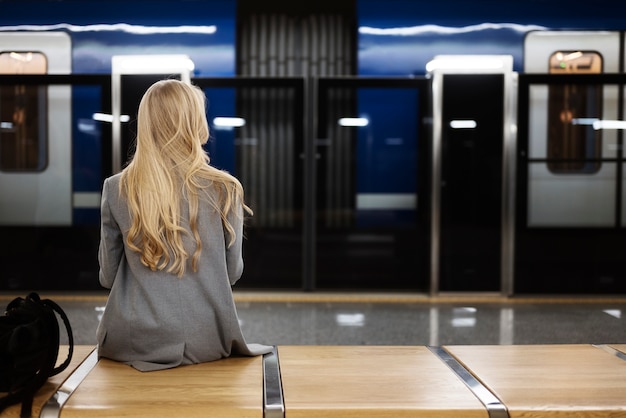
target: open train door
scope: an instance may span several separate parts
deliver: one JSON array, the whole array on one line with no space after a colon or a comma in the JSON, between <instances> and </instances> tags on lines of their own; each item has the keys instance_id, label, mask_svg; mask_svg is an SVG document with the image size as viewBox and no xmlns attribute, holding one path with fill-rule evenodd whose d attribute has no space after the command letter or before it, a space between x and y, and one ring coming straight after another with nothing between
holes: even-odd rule
<instances>
[{"instance_id":1,"label":"open train door","mask_svg":"<svg viewBox=\"0 0 626 418\"><path fill-rule=\"evenodd\" d=\"M13 226L70 226L72 221L72 178L71 87L62 85L47 86L34 84L22 85L0 85L0 188L2 195L0 202L0 225ZM71 74L71 40L65 32L32 33L28 32L9 32L0 34L0 74Z\"/></svg>"},{"instance_id":2,"label":"open train door","mask_svg":"<svg viewBox=\"0 0 626 418\"><path fill-rule=\"evenodd\" d=\"M515 135L514 130L516 116L515 101L516 74L513 70L513 56L483 56L462 55L458 56L438 56L428 64L427 70L432 80L433 116L431 230L431 293L466 291L510 293L512 287L513 193Z\"/></svg>"},{"instance_id":3,"label":"open train door","mask_svg":"<svg viewBox=\"0 0 626 418\"><path fill-rule=\"evenodd\" d=\"M143 95L150 85L159 80L169 78L176 78L185 82L189 83L194 64L192 60L186 55L117 55L112 57L112 138L111 151L112 157L110 174L118 173L133 154L133 143L136 132L136 120L139 103Z\"/></svg>"}]
</instances>

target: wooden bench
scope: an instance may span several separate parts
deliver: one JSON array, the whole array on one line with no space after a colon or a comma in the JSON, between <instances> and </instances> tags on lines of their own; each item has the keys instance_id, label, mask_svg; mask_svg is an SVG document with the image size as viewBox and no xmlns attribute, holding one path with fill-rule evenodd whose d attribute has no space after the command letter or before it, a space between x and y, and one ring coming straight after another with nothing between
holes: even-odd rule
<instances>
[{"instance_id":1,"label":"wooden bench","mask_svg":"<svg viewBox=\"0 0 626 418\"><path fill-rule=\"evenodd\" d=\"M278 346L273 353L260 357L235 357L213 362L155 372L141 373L126 365L97 357L93 347L77 346L71 367L64 373L51 379L37 396L32 416L72 418L107 417L259 417L271 418L338 417L483 417L487 418L524 417L611 417L626 416L626 359L614 354L626 352L626 345L613 344L605 346L578 345L472 346L425 347L421 346ZM5 412L7 417L19 417L19 406L14 406Z\"/></svg>"}]
</instances>

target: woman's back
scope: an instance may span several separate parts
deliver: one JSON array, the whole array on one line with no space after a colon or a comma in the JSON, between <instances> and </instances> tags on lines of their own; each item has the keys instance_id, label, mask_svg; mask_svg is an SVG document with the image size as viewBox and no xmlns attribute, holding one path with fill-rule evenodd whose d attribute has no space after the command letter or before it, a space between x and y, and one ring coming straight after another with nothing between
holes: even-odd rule
<instances>
[{"instance_id":1,"label":"woman's back","mask_svg":"<svg viewBox=\"0 0 626 418\"><path fill-rule=\"evenodd\" d=\"M159 190L148 181L148 191L142 189L142 168L151 167L145 159L150 153L141 154L153 145L140 142L154 137L139 137L136 158L124 172L108 178L103 185L101 239L99 252L100 270L100 283L111 291L97 334L100 355L128 363L141 370L153 370L219 359L235 352L246 355L267 353L272 348L265 346L247 345L240 329L230 286L240 278L243 270L242 245L244 214L243 199L239 183L225 172L211 178L218 170L193 169L198 177L179 178L172 169L173 190L178 190L181 195L166 202L165 211L159 205ZM139 130L141 136L142 109L140 105ZM160 199L167 200L172 190L165 192ZM190 89L175 83L172 88ZM162 150L160 145L151 152Z\"/></svg>"}]
</instances>

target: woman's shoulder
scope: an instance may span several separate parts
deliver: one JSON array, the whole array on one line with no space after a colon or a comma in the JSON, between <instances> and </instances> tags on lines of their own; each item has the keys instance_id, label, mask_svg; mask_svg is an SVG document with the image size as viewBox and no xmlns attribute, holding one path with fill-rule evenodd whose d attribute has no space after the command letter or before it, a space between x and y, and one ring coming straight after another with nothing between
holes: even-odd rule
<instances>
[{"instance_id":1,"label":"woman's shoulder","mask_svg":"<svg viewBox=\"0 0 626 418\"><path fill-rule=\"evenodd\" d=\"M106 178L105 179L102 186L102 192L105 193L109 193L112 191L119 191L119 186L121 178L122 173L118 173Z\"/></svg>"}]
</instances>

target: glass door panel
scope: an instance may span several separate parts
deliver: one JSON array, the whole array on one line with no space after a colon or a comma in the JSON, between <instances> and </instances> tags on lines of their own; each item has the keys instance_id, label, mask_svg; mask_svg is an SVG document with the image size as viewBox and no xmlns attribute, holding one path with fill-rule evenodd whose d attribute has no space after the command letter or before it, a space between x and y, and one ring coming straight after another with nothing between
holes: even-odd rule
<instances>
[{"instance_id":1,"label":"glass door panel","mask_svg":"<svg viewBox=\"0 0 626 418\"><path fill-rule=\"evenodd\" d=\"M427 207L422 186L428 175L421 160L426 153L421 151L427 143L421 122L426 105L424 80L394 80L352 80L322 79L319 85L318 118L316 145L316 287L321 289L380 290L405 289L426 289L428 285L427 268L427 231L423 208Z\"/></svg>"},{"instance_id":2,"label":"glass door panel","mask_svg":"<svg viewBox=\"0 0 626 418\"><path fill-rule=\"evenodd\" d=\"M229 172L240 180L244 188L246 201L255 214L246 221L244 245L244 273L236 287L252 289L297 289L302 287L303 269L303 158L303 79L242 79L225 78L221 79L194 79L193 82L203 88L208 98L207 113L211 134L207 147L212 165Z\"/></svg>"}]
</instances>

